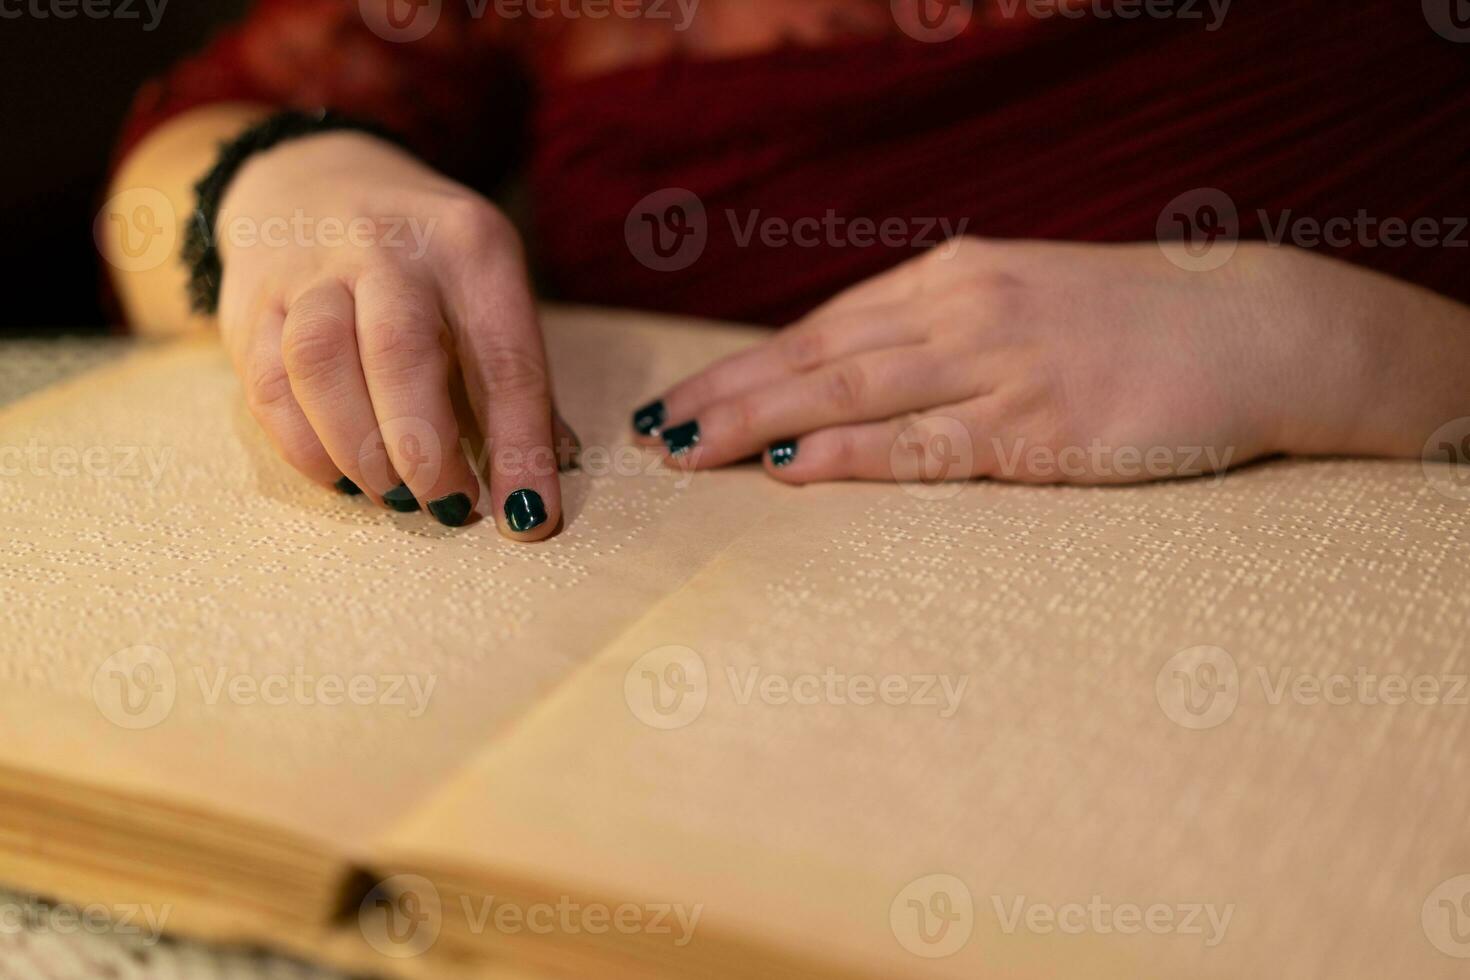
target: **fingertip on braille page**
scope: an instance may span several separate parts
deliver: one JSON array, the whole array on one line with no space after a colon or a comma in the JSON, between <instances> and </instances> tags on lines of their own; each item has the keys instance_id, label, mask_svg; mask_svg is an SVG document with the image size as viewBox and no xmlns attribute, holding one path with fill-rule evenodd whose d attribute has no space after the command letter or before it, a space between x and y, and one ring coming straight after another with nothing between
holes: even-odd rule
<instances>
[{"instance_id":1,"label":"fingertip on braille page","mask_svg":"<svg viewBox=\"0 0 1470 980\"><path fill-rule=\"evenodd\" d=\"M661 436L669 453L673 456L678 457L687 453L699 443L701 436L700 427L698 421L692 421L662 431Z\"/></svg>"},{"instance_id":2,"label":"fingertip on braille page","mask_svg":"<svg viewBox=\"0 0 1470 980\"><path fill-rule=\"evenodd\" d=\"M514 533L529 533L546 522L548 515L542 497L536 491L529 489L523 489L512 492L507 498L504 507L507 525Z\"/></svg>"},{"instance_id":3,"label":"fingertip on braille page","mask_svg":"<svg viewBox=\"0 0 1470 980\"><path fill-rule=\"evenodd\" d=\"M632 422L634 430L642 436L657 436L667 419L666 408L662 400L657 400L646 405L635 411Z\"/></svg>"},{"instance_id":4,"label":"fingertip on braille page","mask_svg":"<svg viewBox=\"0 0 1470 980\"><path fill-rule=\"evenodd\" d=\"M400 513L410 513L418 511L421 507L410 489L404 484L400 484L383 495L384 502L393 510Z\"/></svg>"},{"instance_id":5,"label":"fingertip on braille page","mask_svg":"<svg viewBox=\"0 0 1470 980\"><path fill-rule=\"evenodd\" d=\"M470 516L472 509L470 498L465 493L454 493L433 501L427 505L430 514L444 526L454 528L462 527Z\"/></svg>"},{"instance_id":6,"label":"fingertip on braille page","mask_svg":"<svg viewBox=\"0 0 1470 980\"><path fill-rule=\"evenodd\" d=\"M771 445L767 451L772 465L776 468L783 468L789 465L795 460L798 449L797 440L787 440Z\"/></svg>"}]
</instances>

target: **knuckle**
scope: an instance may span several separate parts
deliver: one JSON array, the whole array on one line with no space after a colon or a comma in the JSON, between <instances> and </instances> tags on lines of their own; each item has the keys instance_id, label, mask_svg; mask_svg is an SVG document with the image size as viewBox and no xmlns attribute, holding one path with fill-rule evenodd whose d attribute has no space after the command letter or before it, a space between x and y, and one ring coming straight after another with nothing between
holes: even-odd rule
<instances>
[{"instance_id":1,"label":"knuckle","mask_svg":"<svg viewBox=\"0 0 1470 980\"><path fill-rule=\"evenodd\" d=\"M331 464L314 433L305 427L286 431L277 431L274 437L279 454L289 464L308 477L314 479L320 478L325 470L331 470Z\"/></svg>"},{"instance_id":2,"label":"knuckle","mask_svg":"<svg viewBox=\"0 0 1470 980\"><path fill-rule=\"evenodd\" d=\"M446 356L440 331L424 320L406 316L387 318L367 325L360 340L365 369L378 369L397 370L434 361Z\"/></svg>"},{"instance_id":3,"label":"knuckle","mask_svg":"<svg viewBox=\"0 0 1470 980\"><path fill-rule=\"evenodd\" d=\"M547 368L541 359L509 345L498 344L488 347L482 354L482 364L490 379L496 397L541 398L548 391Z\"/></svg>"},{"instance_id":4,"label":"knuckle","mask_svg":"<svg viewBox=\"0 0 1470 980\"><path fill-rule=\"evenodd\" d=\"M512 224L498 209L484 201L472 198L458 200L449 205L443 221L448 239L458 247L480 252L513 249L517 247L518 237Z\"/></svg>"},{"instance_id":5,"label":"knuckle","mask_svg":"<svg viewBox=\"0 0 1470 980\"><path fill-rule=\"evenodd\" d=\"M269 415L281 405L289 403L293 397L289 377L283 364L273 361L256 365L249 368L244 382L246 404L256 416Z\"/></svg>"},{"instance_id":6,"label":"knuckle","mask_svg":"<svg viewBox=\"0 0 1470 980\"><path fill-rule=\"evenodd\" d=\"M320 311L312 311L288 318L282 334L282 357L285 368L291 375L307 380L333 370L345 353L351 338L351 325L339 315Z\"/></svg>"},{"instance_id":7,"label":"knuckle","mask_svg":"<svg viewBox=\"0 0 1470 980\"><path fill-rule=\"evenodd\" d=\"M725 407L726 421L725 425L734 436L740 439L744 439L756 431L759 423L759 410L755 401L747 397L740 397L729 402Z\"/></svg>"},{"instance_id":8,"label":"knuckle","mask_svg":"<svg viewBox=\"0 0 1470 980\"><path fill-rule=\"evenodd\" d=\"M853 433L846 429L840 429L832 432L831 437L830 455L831 467L834 473L843 474L854 472L856 459L856 441Z\"/></svg>"},{"instance_id":9,"label":"knuckle","mask_svg":"<svg viewBox=\"0 0 1470 980\"><path fill-rule=\"evenodd\" d=\"M825 396L832 405L844 412L858 409L863 405L868 385L868 380L865 372L859 364L842 364L833 367L824 378Z\"/></svg>"},{"instance_id":10,"label":"knuckle","mask_svg":"<svg viewBox=\"0 0 1470 980\"><path fill-rule=\"evenodd\" d=\"M794 370L805 371L824 362L829 345L824 335L820 331L807 329L787 335L786 357L789 364Z\"/></svg>"}]
</instances>

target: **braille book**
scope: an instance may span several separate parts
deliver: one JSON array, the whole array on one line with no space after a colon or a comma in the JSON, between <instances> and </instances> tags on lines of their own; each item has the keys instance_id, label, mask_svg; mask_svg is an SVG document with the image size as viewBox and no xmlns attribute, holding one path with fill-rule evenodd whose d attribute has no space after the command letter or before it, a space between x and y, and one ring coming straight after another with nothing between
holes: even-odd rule
<instances>
[{"instance_id":1,"label":"braille book","mask_svg":"<svg viewBox=\"0 0 1470 980\"><path fill-rule=\"evenodd\" d=\"M208 339L147 349L0 411L0 882L27 893L158 915L174 934L282 950L374 975L627 978L1458 977L1470 957L1470 561L1470 489L1442 464L1343 460L1266 462L1217 478L1098 489L970 484L783 486L754 465L691 475L666 469L627 434L629 412L701 364L763 336L752 329L556 308L544 316L560 406L585 443L581 470L565 476L565 528L534 547L507 542L485 521L455 531L308 484L277 458L245 411L225 355Z\"/></svg>"}]
</instances>

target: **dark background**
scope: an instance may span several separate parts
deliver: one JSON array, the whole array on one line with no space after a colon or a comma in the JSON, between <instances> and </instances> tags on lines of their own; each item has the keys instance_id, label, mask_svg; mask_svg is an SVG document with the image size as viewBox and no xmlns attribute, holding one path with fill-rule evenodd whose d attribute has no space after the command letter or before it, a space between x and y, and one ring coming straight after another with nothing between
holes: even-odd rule
<instances>
[{"instance_id":1,"label":"dark background","mask_svg":"<svg viewBox=\"0 0 1470 980\"><path fill-rule=\"evenodd\" d=\"M169 0L155 31L144 30L152 17L139 0L130 3L137 19L90 19L79 12L71 19L33 16L33 3L48 11L52 0L12 0L6 11L23 13L19 18L0 17L0 88L4 101L4 150L0 154L0 209L7 234L0 235L0 263L7 288L0 306L0 334L101 331L107 328L101 302L100 259L92 240L92 221L102 201L111 149L134 93L144 80L165 70L174 60L201 46L219 26L236 18L249 0Z\"/></svg>"}]
</instances>

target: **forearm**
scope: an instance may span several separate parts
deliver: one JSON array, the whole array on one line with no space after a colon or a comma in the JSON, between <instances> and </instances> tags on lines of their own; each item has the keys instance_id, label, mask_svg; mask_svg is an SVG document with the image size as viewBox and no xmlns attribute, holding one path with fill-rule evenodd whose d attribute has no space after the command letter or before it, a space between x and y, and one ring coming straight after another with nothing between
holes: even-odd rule
<instances>
[{"instance_id":1,"label":"forearm","mask_svg":"<svg viewBox=\"0 0 1470 980\"><path fill-rule=\"evenodd\" d=\"M209 327L212 319L190 311L186 288L188 273L180 257L184 229L195 207L194 185L216 160L221 145L273 111L267 106L230 103L199 108L173 119L148 136L120 165L108 193L110 204L98 239L124 312L138 334L157 336L182 333ZM160 262L152 253L141 265L128 255L131 248L134 256L145 227L160 226L170 247ZM136 214L139 203L156 211L146 202L157 192L167 200L173 215Z\"/></svg>"}]
</instances>

